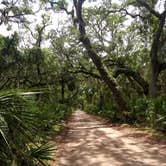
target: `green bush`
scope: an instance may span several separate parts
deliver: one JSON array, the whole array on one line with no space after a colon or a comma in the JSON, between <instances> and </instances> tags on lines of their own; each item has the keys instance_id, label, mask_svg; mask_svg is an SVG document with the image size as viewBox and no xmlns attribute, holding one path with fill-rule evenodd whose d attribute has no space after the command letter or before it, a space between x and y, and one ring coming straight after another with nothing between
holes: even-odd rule
<instances>
[{"instance_id":1,"label":"green bush","mask_svg":"<svg viewBox=\"0 0 166 166\"><path fill-rule=\"evenodd\" d=\"M166 130L166 99L163 97L159 97L155 99L151 99L147 97L142 97L140 98L136 98L130 99L129 104L129 106L131 109L128 116L129 116L128 119L126 119L125 123L138 124L156 129L162 130ZM119 112L115 104L111 101L112 102L108 102L102 101L104 102L102 105L102 109L99 108L99 103L95 102L98 104L85 104L84 109L86 112L104 117L109 119L113 122L124 122L124 118L122 114L122 112Z\"/></svg>"},{"instance_id":2,"label":"green bush","mask_svg":"<svg viewBox=\"0 0 166 166\"><path fill-rule=\"evenodd\" d=\"M132 121L132 123L137 123L146 125L146 126L158 129L165 129L166 127L166 102L165 98L161 97L155 98L157 99L152 99L144 97L145 98L139 98L133 99L130 103L131 112L130 113L130 118Z\"/></svg>"},{"instance_id":3,"label":"green bush","mask_svg":"<svg viewBox=\"0 0 166 166\"><path fill-rule=\"evenodd\" d=\"M84 110L88 113L97 115L95 114L98 114L98 110L99 111L96 105L92 104L86 104L84 108Z\"/></svg>"},{"instance_id":4,"label":"green bush","mask_svg":"<svg viewBox=\"0 0 166 166\"><path fill-rule=\"evenodd\" d=\"M116 105L111 102L112 103L107 103L103 105L102 109L99 108L99 105L89 104L85 105L85 109L84 110L89 113L91 114L98 115L105 118L111 119L113 123L114 122L121 121L121 115L117 110Z\"/></svg>"},{"instance_id":5,"label":"green bush","mask_svg":"<svg viewBox=\"0 0 166 166\"><path fill-rule=\"evenodd\" d=\"M38 130L40 130L42 135L49 135L45 133L53 132L53 129L55 125L59 125L61 122L62 121L66 119L71 113L71 109L68 105L64 104L55 103L51 102L46 102L48 103L38 103L38 108L36 112L36 118Z\"/></svg>"},{"instance_id":6,"label":"green bush","mask_svg":"<svg viewBox=\"0 0 166 166\"><path fill-rule=\"evenodd\" d=\"M157 129L166 129L166 100L164 98L160 97L159 97L155 99L148 100L148 107L146 111L147 123L148 121L149 126Z\"/></svg>"},{"instance_id":7,"label":"green bush","mask_svg":"<svg viewBox=\"0 0 166 166\"><path fill-rule=\"evenodd\" d=\"M148 103L146 98L135 98L137 99L133 99L130 101L130 105L131 111L129 114L131 124L132 123L142 123L146 121L146 111L148 107Z\"/></svg>"},{"instance_id":8,"label":"green bush","mask_svg":"<svg viewBox=\"0 0 166 166\"><path fill-rule=\"evenodd\" d=\"M2 166L6 166L15 165L19 166L26 165L33 166L38 165L38 166L46 164L48 159L51 159L51 153L53 150L50 145L46 144L47 140L45 140L40 136L40 132L37 127L38 123L36 116L37 107L33 105L34 101L29 95L25 95L19 92L1 92L0 95L0 162ZM36 153L36 155L32 152L35 150L41 153ZM44 140L42 142L39 140Z\"/></svg>"},{"instance_id":9,"label":"green bush","mask_svg":"<svg viewBox=\"0 0 166 166\"><path fill-rule=\"evenodd\" d=\"M23 93L19 92L1 92L0 95L0 162L2 166L8 166L12 165L23 166L21 165L35 166L46 165L47 161L51 159L51 155L53 151L52 146L48 144L49 140L47 138L49 132L53 131L53 126L58 124L68 116L70 112L68 105L49 102L43 104L39 102L35 101L35 97L32 95L27 95Z\"/></svg>"}]
</instances>

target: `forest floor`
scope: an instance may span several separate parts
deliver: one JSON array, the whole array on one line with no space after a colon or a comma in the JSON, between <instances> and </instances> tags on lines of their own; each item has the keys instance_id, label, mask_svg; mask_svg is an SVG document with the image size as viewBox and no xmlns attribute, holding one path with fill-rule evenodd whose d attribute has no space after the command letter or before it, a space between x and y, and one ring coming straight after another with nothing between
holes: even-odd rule
<instances>
[{"instance_id":1,"label":"forest floor","mask_svg":"<svg viewBox=\"0 0 166 166\"><path fill-rule=\"evenodd\" d=\"M104 120L102 118L87 114L81 111L75 111L71 117L68 121L67 125L67 129L57 140L57 136L55 139L57 143L57 150L55 158L57 159L50 166L166 166L166 141L158 140L154 138L148 134L135 128L127 126L114 126L108 123Z\"/></svg>"}]
</instances>

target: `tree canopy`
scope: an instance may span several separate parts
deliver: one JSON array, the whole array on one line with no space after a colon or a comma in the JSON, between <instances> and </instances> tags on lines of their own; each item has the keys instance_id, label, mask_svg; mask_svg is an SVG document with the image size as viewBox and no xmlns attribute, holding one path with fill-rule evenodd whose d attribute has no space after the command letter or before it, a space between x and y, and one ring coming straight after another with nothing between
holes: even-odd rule
<instances>
[{"instance_id":1,"label":"tree canopy","mask_svg":"<svg viewBox=\"0 0 166 166\"><path fill-rule=\"evenodd\" d=\"M63 0L3 0L0 4L0 47L0 101L1 105L0 112L0 164L5 165L15 163L18 165L22 165L26 164L31 165L47 164L47 160L51 149L44 136L54 128L71 113L71 108L80 108L91 113L100 115L108 118L115 122L135 123L142 124L158 130L166 131L166 39L166 1L156 0L122 0L117 2L112 0L105 0L101 1L93 0L89 1L81 0L75 0L71 1ZM8 30L9 34L3 34L2 26ZM37 128L32 128L34 123ZM35 131L39 128L39 132Z\"/></svg>"}]
</instances>

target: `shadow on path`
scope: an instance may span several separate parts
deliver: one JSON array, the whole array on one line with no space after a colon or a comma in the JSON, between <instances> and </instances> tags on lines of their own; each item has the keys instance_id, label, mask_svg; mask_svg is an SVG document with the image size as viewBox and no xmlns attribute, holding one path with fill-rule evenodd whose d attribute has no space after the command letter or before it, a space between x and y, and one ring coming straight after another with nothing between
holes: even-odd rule
<instances>
[{"instance_id":1,"label":"shadow on path","mask_svg":"<svg viewBox=\"0 0 166 166\"><path fill-rule=\"evenodd\" d=\"M131 137L130 131L116 129L116 128L105 125L102 119L96 117L85 113L80 111L76 111L71 118L68 123L69 129L64 138L59 142L58 150L59 164L52 164L52 166L166 166L166 144L151 144L148 142L142 140L141 137Z\"/></svg>"}]
</instances>

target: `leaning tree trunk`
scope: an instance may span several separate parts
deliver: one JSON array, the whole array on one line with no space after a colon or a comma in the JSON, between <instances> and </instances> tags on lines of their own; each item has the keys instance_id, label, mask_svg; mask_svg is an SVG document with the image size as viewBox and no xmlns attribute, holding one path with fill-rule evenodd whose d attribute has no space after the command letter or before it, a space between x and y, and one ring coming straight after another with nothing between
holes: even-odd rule
<instances>
[{"instance_id":1,"label":"leaning tree trunk","mask_svg":"<svg viewBox=\"0 0 166 166\"><path fill-rule=\"evenodd\" d=\"M101 76L102 80L106 83L112 92L113 95L119 109L121 111L125 113L126 111L130 111L129 110L128 106L126 102L123 98L122 95L118 89L116 83L112 80L107 72L104 67L101 61L101 59L97 54L92 45L88 37L87 36L85 28L85 24L83 19L82 16L82 5L84 1L85 0L73 0L76 12L77 19L78 21L80 36L80 40L83 44L87 51L88 55L91 59L96 67Z\"/></svg>"}]
</instances>

